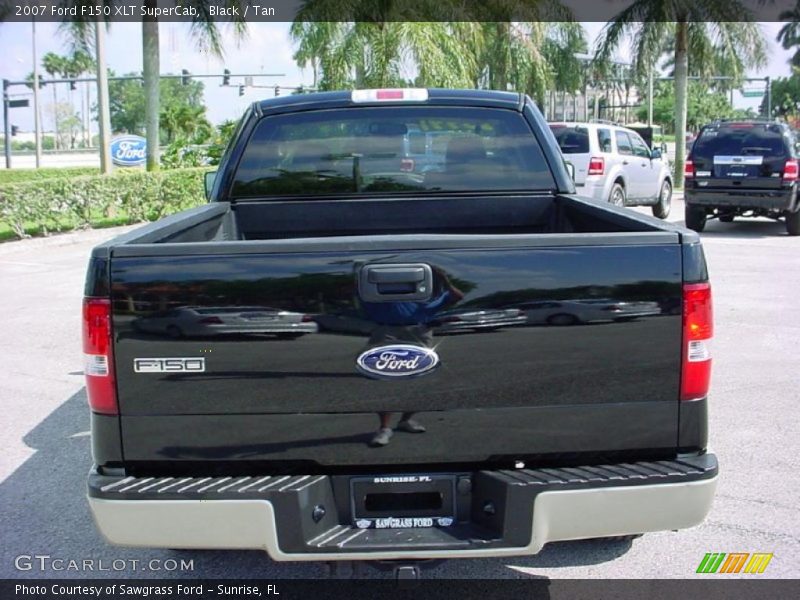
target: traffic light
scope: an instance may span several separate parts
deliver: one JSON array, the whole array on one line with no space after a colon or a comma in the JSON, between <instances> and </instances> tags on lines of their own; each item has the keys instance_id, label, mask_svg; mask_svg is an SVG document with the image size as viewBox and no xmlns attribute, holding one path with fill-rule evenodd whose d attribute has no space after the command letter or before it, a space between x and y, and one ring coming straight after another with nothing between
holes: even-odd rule
<instances>
[{"instance_id":1,"label":"traffic light","mask_svg":"<svg viewBox=\"0 0 800 600\"><path fill-rule=\"evenodd\" d=\"M276 97L280 95L280 89L278 85L277 84L274 88L274 96Z\"/></svg>"},{"instance_id":2,"label":"traffic light","mask_svg":"<svg viewBox=\"0 0 800 600\"><path fill-rule=\"evenodd\" d=\"M243 85L239 85L239 96L243 96L245 91L245 86Z\"/></svg>"},{"instance_id":3,"label":"traffic light","mask_svg":"<svg viewBox=\"0 0 800 600\"><path fill-rule=\"evenodd\" d=\"M181 72L181 85L185 86L189 84L191 74L188 70L184 69Z\"/></svg>"},{"instance_id":4,"label":"traffic light","mask_svg":"<svg viewBox=\"0 0 800 600\"><path fill-rule=\"evenodd\" d=\"M225 86L229 86L230 84L230 79L231 73L229 69L224 69L223 74L223 80L222 85Z\"/></svg>"},{"instance_id":5,"label":"traffic light","mask_svg":"<svg viewBox=\"0 0 800 600\"><path fill-rule=\"evenodd\" d=\"M13 137L17 136L17 135L19 131L19 127L14 125L11 125L11 136Z\"/></svg>"}]
</instances>

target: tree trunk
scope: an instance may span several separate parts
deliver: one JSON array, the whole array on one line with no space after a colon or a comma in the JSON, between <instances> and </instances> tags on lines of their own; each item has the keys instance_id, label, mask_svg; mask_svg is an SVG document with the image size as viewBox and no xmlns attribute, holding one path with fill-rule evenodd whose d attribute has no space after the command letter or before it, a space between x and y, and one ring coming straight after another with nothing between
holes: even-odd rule
<instances>
[{"instance_id":1,"label":"tree trunk","mask_svg":"<svg viewBox=\"0 0 800 600\"><path fill-rule=\"evenodd\" d=\"M111 174L112 166L110 150L110 138L111 132L110 121L108 84L105 54L105 28L106 24L102 17L98 17L95 26L95 40L97 85L98 127L98 136L101 170L102 174Z\"/></svg>"},{"instance_id":2,"label":"tree trunk","mask_svg":"<svg viewBox=\"0 0 800 600\"><path fill-rule=\"evenodd\" d=\"M145 92L145 121L147 148L146 155L146 165L147 171L154 171L159 169L159 101L160 91L159 86L160 74L158 21L153 17L145 17L142 23L143 61L143 73ZM156 0L146 0L145 5L149 8L156 8Z\"/></svg>"},{"instance_id":3,"label":"tree trunk","mask_svg":"<svg viewBox=\"0 0 800 600\"><path fill-rule=\"evenodd\" d=\"M686 21L678 21L676 32L675 59L675 77L674 81L676 106L675 111L675 136L676 144L674 170L675 188L683 188L684 182L685 144L687 113L688 61L687 45L688 33L688 25Z\"/></svg>"},{"instance_id":4,"label":"tree trunk","mask_svg":"<svg viewBox=\"0 0 800 600\"><path fill-rule=\"evenodd\" d=\"M56 84L52 82L53 90L53 110L54 132L54 144L53 149L58 150L59 148L59 140L60 132L58 114L58 99L57 95Z\"/></svg>"}]
</instances>

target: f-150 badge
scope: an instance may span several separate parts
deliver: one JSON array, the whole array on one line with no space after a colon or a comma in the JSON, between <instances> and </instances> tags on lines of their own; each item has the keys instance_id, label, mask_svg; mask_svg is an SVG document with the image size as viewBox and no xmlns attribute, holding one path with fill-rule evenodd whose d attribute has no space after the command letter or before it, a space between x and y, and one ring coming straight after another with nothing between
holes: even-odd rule
<instances>
[{"instance_id":1,"label":"f-150 badge","mask_svg":"<svg viewBox=\"0 0 800 600\"><path fill-rule=\"evenodd\" d=\"M134 372L139 373L185 372L205 372L205 358L199 357L186 357L182 358L134 358Z\"/></svg>"},{"instance_id":2,"label":"f-150 badge","mask_svg":"<svg viewBox=\"0 0 800 600\"><path fill-rule=\"evenodd\" d=\"M395 344L372 348L359 355L357 359L357 367L360 372L370 377L390 379L417 376L430 372L438 366L440 362L438 355L433 349L413 345Z\"/></svg>"}]
</instances>

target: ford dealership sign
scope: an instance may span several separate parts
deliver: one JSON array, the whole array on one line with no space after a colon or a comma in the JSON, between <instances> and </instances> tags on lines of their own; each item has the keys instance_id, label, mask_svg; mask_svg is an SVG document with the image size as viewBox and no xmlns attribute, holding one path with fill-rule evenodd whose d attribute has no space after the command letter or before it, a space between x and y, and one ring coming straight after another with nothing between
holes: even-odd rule
<instances>
[{"instance_id":1,"label":"ford dealership sign","mask_svg":"<svg viewBox=\"0 0 800 600\"><path fill-rule=\"evenodd\" d=\"M357 359L357 365L359 370L368 376L380 378L398 378L415 376L430 372L439 364L439 357L433 349L413 345L399 344L394 344L372 348L362 353Z\"/></svg>"},{"instance_id":2,"label":"ford dealership sign","mask_svg":"<svg viewBox=\"0 0 800 600\"><path fill-rule=\"evenodd\" d=\"M125 167L138 166L143 165L146 161L146 139L140 136L132 135L124 135L116 138L112 140L110 147L112 162L116 165Z\"/></svg>"}]
</instances>

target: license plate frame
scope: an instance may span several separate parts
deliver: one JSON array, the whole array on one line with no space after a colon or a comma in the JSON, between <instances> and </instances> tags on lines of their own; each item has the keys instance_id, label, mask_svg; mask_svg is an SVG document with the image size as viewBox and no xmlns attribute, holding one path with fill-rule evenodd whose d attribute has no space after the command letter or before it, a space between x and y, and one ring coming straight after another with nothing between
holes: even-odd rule
<instances>
[{"instance_id":1,"label":"license plate frame","mask_svg":"<svg viewBox=\"0 0 800 600\"><path fill-rule=\"evenodd\" d=\"M351 477L350 482L350 500L352 524L362 529L386 529L440 527L449 527L455 522L456 506L456 476L449 474L409 474L407 475L383 475Z\"/></svg>"}]
</instances>

